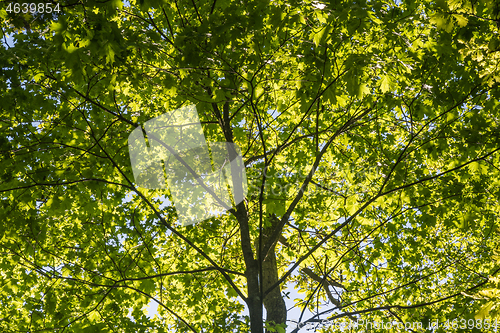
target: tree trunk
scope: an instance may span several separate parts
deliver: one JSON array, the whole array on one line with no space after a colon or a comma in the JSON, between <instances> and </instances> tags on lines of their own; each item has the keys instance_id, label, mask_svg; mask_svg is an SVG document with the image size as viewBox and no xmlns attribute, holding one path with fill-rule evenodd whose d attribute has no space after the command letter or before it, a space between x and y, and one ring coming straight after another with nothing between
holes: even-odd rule
<instances>
[{"instance_id":1,"label":"tree trunk","mask_svg":"<svg viewBox=\"0 0 500 333\"><path fill-rule=\"evenodd\" d=\"M280 286L277 286L265 297L263 302L267 312L266 319L267 322L277 324L286 324L287 314L286 304L281 294L281 290ZM275 252L276 242L275 242L270 249L267 256L262 263L262 280L263 292L265 292L278 281L278 270ZM263 244L265 244L276 226L277 218L273 215L271 218L271 226L263 229Z\"/></svg>"},{"instance_id":2,"label":"tree trunk","mask_svg":"<svg viewBox=\"0 0 500 333\"><path fill-rule=\"evenodd\" d=\"M263 315L262 302L260 298L259 273L258 263L254 256L251 245L248 223L248 219L244 210L244 204L243 202L237 205L236 215L240 225L241 242L246 269L245 274L247 281L247 290L248 296L246 300L246 303L249 309L250 321L250 329L251 333L263 333Z\"/></svg>"},{"instance_id":3,"label":"tree trunk","mask_svg":"<svg viewBox=\"0 0 500 333\"><path fill-rule=\"evenodd\" d=\"M240 227L241 246L246 269L245 274L247 281L247 293L249 297L245 300L249 310L250 320L250 329L251 333L263 333L263 316L262 301L260 297L259 272L259 268L258 261L255 259L252 247L249 228L248 213L244 201L237 204L234 212ZM212 103L213 110L219 120L227 142L233 143L233 134L230 122L230 105L228 101L223 105L223 113L221 114L220 110L216 103ZM232 170L231 174L235 193L243 193L242 174L237 170ZM232 145L227 145L230 161L232 161L239 156ZM208 88L209 95L213 94L209 88Z\"/></svg>"},{"instance_id":4,"label":"tree trunk","mask_svg":"<svg viewBox=\"0 0 500 333\"><path fill-rule=\"evenodd\" d=\"M258 280L258 274L257 261L255 261L255 265L253 268L247 267L247 290L248 294L247 305L249 309L250 321L250 329L251 333L263 333L263 314L262 303L260 297L260 290Z\"/></svg>"}]
</instances>

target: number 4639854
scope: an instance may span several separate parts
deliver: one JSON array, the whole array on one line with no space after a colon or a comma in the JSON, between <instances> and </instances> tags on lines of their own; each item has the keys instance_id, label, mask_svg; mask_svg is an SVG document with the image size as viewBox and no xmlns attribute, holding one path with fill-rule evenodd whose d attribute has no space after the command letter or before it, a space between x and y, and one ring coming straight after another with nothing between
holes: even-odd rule
<instances>
[{"instance_id":1,"label":"number 4639854","mask_svg":"<svg viewBox=\"0 0 500 333\"><path fill-rule=\"evenodd\" d=\"M45 3L14 3L16 4L9 3L6 9L7 12L12 13L12 12L17 13L45 13L60 12L59 4Z\"/></svg>"}]
</instances>

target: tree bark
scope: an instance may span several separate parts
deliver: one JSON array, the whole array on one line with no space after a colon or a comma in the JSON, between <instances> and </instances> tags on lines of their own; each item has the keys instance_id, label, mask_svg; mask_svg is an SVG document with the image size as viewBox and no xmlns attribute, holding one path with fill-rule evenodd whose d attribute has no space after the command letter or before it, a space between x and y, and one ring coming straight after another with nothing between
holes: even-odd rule
<instances>
[{"instance_id":1,"label":"tree bark","mask_svg":"<svg viewBox=\"0 0 500 333\"><path fill-rule=\"evenodd\" d=\"M281 294L281 290L280 286L277 286L266 295L263 302L266 309L266 321L272 324L286 324L287 312L286 304ZM265 292L278 281L279 277L275 251L276 241L268 252L267 257L263 258L262 265L262 284L263 292ZM271 217L271 226L263 228L262 237L263 235L263 244L265 244L271 235L274 229L280 221L273 215Z\"/></svg>"},{"instance_id":2,"label":"tree bark","mask_svg":"<svg viewBox=\"0 0 500 333\"><path fill-rule=\"evenodd\" d=\"M258 261L255 259L250 236L248 213L244 201L236 204L236 209L233 211L240 227L241 246L246 269L245 274L247 281L247 292L248 296L245 300L249 310L250 320L250 329L251 333L263 333L263 316L262 301L260 297L261 293L259 282L259 268ZM222 115L216 103L212 104L214 112L221 126L227 142L234 143L232 129L230 124L229 101L226 101L223 106L223 110ZM235 193L243 193L242 175L235 169L231 174ZM230 160L233 161L238 155L232 145L227 145ZM211 91L208 89L210 96Z\"/></svg>"}]
</instances>

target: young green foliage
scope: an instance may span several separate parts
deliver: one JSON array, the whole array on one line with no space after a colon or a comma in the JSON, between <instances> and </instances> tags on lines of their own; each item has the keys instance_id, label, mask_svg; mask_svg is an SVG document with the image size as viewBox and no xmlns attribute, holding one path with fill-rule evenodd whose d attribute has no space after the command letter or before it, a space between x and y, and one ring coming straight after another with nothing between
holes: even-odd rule
<instances>
[{"instance_id":1,"label":"young green foliage","mask_svg":"<svg viewBox=\"0 0 500 333\"><path fill-rule=\"evenodd\" d=\"M59 330L70 332L260 332L297 332L294 322L314 324L319 332L339 332L338 327L321 325L322 320L421 322L473 317L484 305L472 298L499 269L492 257L498 241L500 184L499 45L499 9L494 1L309 1L184 0L92 1L78 3L60 2L61 12L14 13L0 7L2 26L0 98L0 277L0 329L4 332ZM179 223L169 190L148 190L135 186L127 145L128 134L152 118L195 103L207 142L235 142L243 153L249 188L247 200L222 215L185 228ZM287 300L285 289L301 289L302 299ZM158 304L157 314L148 317L146 309L151 304ZM302 312L296 318L286 312L293 304Z\"/></svg>"}]
</instances>

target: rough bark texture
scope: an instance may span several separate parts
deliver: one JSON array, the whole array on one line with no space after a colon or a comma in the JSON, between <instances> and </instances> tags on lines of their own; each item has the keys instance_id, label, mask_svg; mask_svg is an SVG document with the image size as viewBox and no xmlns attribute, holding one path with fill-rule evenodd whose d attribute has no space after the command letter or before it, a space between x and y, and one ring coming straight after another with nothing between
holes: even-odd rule
<instances>
[{"instance_id":1,"label":"rough bark texture","mask_svg":"<svg viewBox=\"0 0 500 333\"><path fill-rule=\"evenodd\" d=\"M285 324L287 317L287 311L285 302L281 294L281 287L276 287L265 297L263 302L267 312L266 319L267 322L273 322L276 324ZM275 253L276 241L270 249L267 256L262 263L262 282L263 292L267 291L272 286L278 281L278 270ZM271 216L271 226L263 228L263 244L268 240L279 220L277 220L275 216Z\"/></svg>"}]
</instances>

